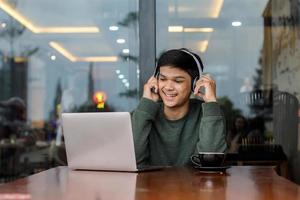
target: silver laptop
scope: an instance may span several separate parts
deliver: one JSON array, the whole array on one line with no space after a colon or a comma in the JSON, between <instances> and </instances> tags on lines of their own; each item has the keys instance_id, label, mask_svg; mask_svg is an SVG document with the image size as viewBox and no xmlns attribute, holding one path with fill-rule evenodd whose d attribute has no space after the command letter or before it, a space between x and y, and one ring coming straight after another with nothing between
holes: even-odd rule
<instances>
[{"instance_id":1,"label":"silver laptop","mask_svg":"<svg viewBox=\"0 0 300 200\"><path fill-rule=\"evenodd\" d=\"M63 113L62 116L63 134L64 134L68 165L70 169L74 169L120 171L139 171L136 164L134 145L130 113L126 112L104 112L100 113ZM159 167L151 167L149 169L156 169ZM148 168L142 169L140 170L147 170Z\"/></svg>"}]
</instances>

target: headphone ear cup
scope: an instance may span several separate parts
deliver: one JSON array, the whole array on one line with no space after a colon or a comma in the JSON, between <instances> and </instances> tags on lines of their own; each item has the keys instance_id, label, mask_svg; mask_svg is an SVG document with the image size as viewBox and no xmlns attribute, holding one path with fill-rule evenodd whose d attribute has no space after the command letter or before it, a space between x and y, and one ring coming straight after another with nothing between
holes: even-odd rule
<instances>
[{"instance_id":1,"label":"headphone ear cup","mask_svg":"<svg viewBox=\"0 0 300 200\"><path fill-rule=\"evenodd\" d=\"M157 71L154 76L157 80L159 77L160 72L158 71Z\"/></svg>"},{"instance_id":2,"label":"headphone ear cup","mask_svg":"<svg viewBox=\"0 0 300 200\"><path fill-rule=\"evenodd\" d=\"M154 72L154 77L157 78L159 77L159 72L160 74L159 67L156 65Z\"/></svg>"},{"instance_id":3,"label":"headphone ear cup","mask_svg":"<svg viewBox=\"0 0 300 200\"><path fill-rule=\"evenodd\" d=\"M192 87L192 92L194 92L196 85L197 82L199 78L197 77L196 76L193 80Z\"/></svg>"}]
</instances>

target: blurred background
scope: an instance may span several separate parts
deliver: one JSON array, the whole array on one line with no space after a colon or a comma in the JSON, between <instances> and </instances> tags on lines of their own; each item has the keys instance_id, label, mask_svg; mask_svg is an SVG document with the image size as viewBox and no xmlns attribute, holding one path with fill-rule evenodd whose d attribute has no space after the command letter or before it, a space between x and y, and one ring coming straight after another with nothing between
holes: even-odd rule
<instances>
[{"instance_id":1,"label":"blurred background","mask_svg":"<svg viewBox=\"0 0 300 200\"><path fill-rule=\"evenodd\" d=\"M89 0L66 1L50 0L0 0L0 182L6 182L60 165L67 165L60 116L61 112L99 112L132 111L137 105L141 96L143 85L153 73L156 60L163 51L173 48L188 48L201 56L205 67L204 72L212 74L217 82L217 94L227 119L227 139L230 153L236 154L251 151L255 162L262 153L274 160L287 161L288 178L300 184L300 174L295 167L300 164L299 107L300 87L297 83L300 79L300 41L299 22L300 0L166 0Z\"/></svg>"}]
</instances>

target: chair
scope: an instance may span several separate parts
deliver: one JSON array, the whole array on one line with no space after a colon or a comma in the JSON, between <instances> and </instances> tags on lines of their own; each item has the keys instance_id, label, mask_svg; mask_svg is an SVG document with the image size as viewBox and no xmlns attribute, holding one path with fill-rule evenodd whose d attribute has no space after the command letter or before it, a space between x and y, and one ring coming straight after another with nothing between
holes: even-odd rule
<instances>
[{"instance_id":1,"label":"chair","mask_svg":"<svg viewBox=\"0 0 300 200\"><path fill-rule=\"evenodd\" d=\"M293 178L295 174L298 174L298 164L299 160L298 143L298 124L299 116L298 118L299 103L297 98L293 95L287 92L277 91L274 95L274 101L273 112L274 120L273 118L274 126L274 136L276 143L281 144L286 155L289 163L289 170Z\"/></svg>"}]
</instances>

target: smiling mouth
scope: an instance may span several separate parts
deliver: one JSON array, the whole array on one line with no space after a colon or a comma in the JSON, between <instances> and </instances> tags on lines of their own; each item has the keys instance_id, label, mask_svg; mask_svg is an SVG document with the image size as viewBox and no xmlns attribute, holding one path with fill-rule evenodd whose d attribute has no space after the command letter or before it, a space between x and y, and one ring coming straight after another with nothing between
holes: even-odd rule
<instances>
[{"instance_id":1,"label":"smiling mouth","mask_svg":"<svg viewBox=\"0 0 300 200\"><path fill-rule=\"evenodd\" d=\"M176 97L178 95L176 94L170 94L163 92L167 97Z\"/></svg>"}]
</instances>

